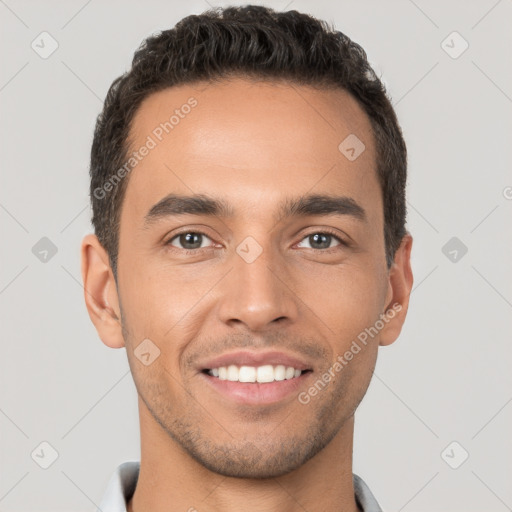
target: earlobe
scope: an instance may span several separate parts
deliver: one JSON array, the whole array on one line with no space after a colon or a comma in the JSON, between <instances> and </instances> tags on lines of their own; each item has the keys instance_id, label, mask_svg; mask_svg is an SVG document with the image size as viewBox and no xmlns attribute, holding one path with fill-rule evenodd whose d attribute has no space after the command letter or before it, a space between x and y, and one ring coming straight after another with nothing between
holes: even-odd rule
<instances>
[{"instance_id":1,"label":"earlobe","mask_svg":"<svg viewBox=\"0 0 512 512\"><path fill-rule=\"evenodd\" d=\"M117 294L117 289L107 253L95 235L90 234L83 238L81 249L82 273L86 306L90 317L103 343L112 348L120 348L124 346L124 342L120 320L119 300Z\"/></svg>"},{"instance_id":2,"label":"earlobe","mask_svg":"<svg viewBox=\"0 0 512 512\"><path fill-rule=\"evenodd\" d=\"M384 314L387 320L384 327L381 331L379 344L382 346L390 345L397 339L400 333L406 317L409 303L409 299L413 283L413 278L410 260L410 256L412 245L412 237L408 232L402 240L400 245L395 254L394 262L389 272L388 292L386 298L386 305Z\"/></svg>"}]
</instances>

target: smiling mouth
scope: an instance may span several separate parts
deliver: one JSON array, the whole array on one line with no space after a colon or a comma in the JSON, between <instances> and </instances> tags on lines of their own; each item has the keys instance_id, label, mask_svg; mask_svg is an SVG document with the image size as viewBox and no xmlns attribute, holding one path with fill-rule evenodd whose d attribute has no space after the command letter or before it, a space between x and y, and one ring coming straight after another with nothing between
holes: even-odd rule
<instances>
[{"instance_id":1,"label":"smiling mouth","mask_svg":"<svg viewBox=\"0 0 512 512\"><path fill-rule=\"evenodd\" d=\"M244 383L269 383L287 380L295 379L306 373L311 372L309 369L303 370L292 367L294 366L276 365L267 365L257 366L238 366L236 365L222 366L210 369L204 369L203 373L221 380Z\"/></svg>"}]
</instances>

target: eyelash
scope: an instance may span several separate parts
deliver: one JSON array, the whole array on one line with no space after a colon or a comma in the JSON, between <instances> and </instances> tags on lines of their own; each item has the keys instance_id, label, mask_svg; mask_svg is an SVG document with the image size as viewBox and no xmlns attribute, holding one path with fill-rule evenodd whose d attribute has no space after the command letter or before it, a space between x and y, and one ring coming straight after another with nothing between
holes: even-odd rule
<instances>
[{"instance_id":1,"label":"eyelash","mask_svg":"<svg viewBox=\"0 0 512 512\"><path fill-rule=\"evenodd\" d=\"M174 234L164 245L171 248L171 250L175 250L179 251L184 254L189 255L193 255L197 253L202 250L211 250L213 247L208 247L196 249L187 249L175 247L171 245L171 242L181 235L191 233L195 234L199 234L211 239L212 238L202 231L194 230L184 230L184 231ZM346 241L339 237L337 233L327 228L317 231L313 231L304 235L301 239L300 242L306 238L315 234L323 234L331 236L339 242L341 246L348 247L350 246ZM336 249L336 246L331 248L325 249L311 249L318 252L328 253Z\"/></svg>"}]
</instances>

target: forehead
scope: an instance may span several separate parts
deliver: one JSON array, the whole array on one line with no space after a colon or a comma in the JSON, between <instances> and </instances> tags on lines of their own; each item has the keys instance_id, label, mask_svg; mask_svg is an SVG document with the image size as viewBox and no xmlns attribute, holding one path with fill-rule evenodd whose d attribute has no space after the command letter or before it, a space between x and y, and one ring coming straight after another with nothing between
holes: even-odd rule
<instances>
[{"instance_id":1,"label":"forehead","mask_svg":"<svg viewBox=\"0 0 512 512\"><path fill-rule=\"evenodd\" d=\"M289 195L325 191L359 196L379 191L375 168L375 147L370 121L355 99L343 89L318 89L286 83L249 81L244 79L233 79L214 84L199 83L169 88L151 95L141 104L132 122L130 138L131 148L138 156L130 175L124 203L132 205L132 210L142 217L152 205L169 193L207 193L219 197L226 196L245 209L255 209L264 200L268 206L273 197L280 198L285 191ZM346 157L362 151L356 159ZM144 146L151 148L147 151L140 151Z\"/></svg>"}]
</instances>

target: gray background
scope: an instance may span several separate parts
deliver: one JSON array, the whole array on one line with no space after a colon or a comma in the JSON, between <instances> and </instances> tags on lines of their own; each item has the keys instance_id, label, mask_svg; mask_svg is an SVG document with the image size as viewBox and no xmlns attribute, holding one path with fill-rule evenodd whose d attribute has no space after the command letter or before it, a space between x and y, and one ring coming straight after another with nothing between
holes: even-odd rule
<instances>
[{"instance_id":1,"label":"gray background","mask_svg":"<svg viewBox=\"0 0 512 512\"><path fill-rule=\"evenodd\" d=\"M511 1L318 1L285 0L266 3L277 9L298 9L326 19L363 46L378 73L382 74L402 124L409 151L409 228L415 239L412 258L415 281L408 319L398 342L380 350L375 376L356 416L354 471L365 479L385 511L512 511L512 397L511 346L512 290L510 217L512 208L512 140ZM0 511L94 511L117 464L140 457L136 391L128 369L125 349L113 350L102 345L85 311L80 273L79 243L90 229L88 199L88 158L94 122L111 81L128 68L134 50L149 33L170 27L185 15L202 12L215 1L32 1L0 0L2 64L0 80L2 164L0 196L1 249L0 284L1 343L0 376ZM30 47L46 30L60 45L46 60ZM38 465L50 462L51 449L39 443L47 441L60 455L47 470ZM45 236L57 247L57 254L45 253ZM459 463L466 450L470 456L457 470L449 466ZM456 58L466 40L470 47Z\"/></svg>"}]
</instances>

